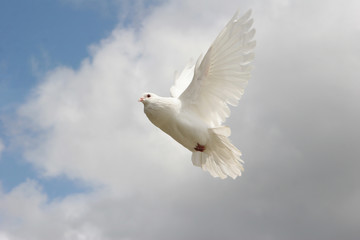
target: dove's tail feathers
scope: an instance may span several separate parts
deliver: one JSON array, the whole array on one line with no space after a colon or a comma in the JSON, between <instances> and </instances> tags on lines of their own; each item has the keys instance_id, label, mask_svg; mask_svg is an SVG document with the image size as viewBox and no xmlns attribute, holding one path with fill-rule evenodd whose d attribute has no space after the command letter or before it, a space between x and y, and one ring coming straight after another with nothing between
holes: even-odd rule
<instances>
[{"instance_id":1,"label":"dove's tail feathers","mask_svg":"<svg viewBox=\"0 0 360 240\"><path fill-rule=\"evenodd\" d=\"M244 169L242 165L243 161L240 159L241 153L230 141L227 136L230 136L230 128L223 126L215 128L209 129L210 139L206 146L206 150L202 152L198 151L192 153L192 161L195 166L199 166L204 170L209 172L213 177L219 177L223 179L230 175L234 180L237 176L241 176L241 174Z\"/></svg>"}]
</instances>

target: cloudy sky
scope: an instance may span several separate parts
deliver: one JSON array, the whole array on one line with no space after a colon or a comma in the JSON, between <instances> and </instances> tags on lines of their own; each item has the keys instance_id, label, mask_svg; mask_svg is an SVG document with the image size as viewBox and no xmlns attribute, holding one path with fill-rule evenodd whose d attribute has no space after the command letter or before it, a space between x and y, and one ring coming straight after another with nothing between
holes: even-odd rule
<instances>
[{"instance_id":1,"label":"cloudy sky","mask_svg":"<svg viewBox=\"0 0 360 240\"><path fill-rule=\"evenodd\" d=\"M302 240L306 239L347 240L360 239L360 189L359 185L360 97L360 5L358 1L323 0L315 1L265 0L253 1L177 0L139 1L121 0L39 0L15 2L1 1L0 14L0 240L60 240L227 239ZM152 125L143 113L143 106L136 101L145 90L168 96L175 71L183 68L190 59L195 59L205 51L237 9L245 13L250 7L253 11L257 45L253 76L238 107L232 109L232 115L226 123L232 128L232 141L243 153L245 173L237 179L216 179L191 164L191 153Z\"/></svg>"}]
</instances>

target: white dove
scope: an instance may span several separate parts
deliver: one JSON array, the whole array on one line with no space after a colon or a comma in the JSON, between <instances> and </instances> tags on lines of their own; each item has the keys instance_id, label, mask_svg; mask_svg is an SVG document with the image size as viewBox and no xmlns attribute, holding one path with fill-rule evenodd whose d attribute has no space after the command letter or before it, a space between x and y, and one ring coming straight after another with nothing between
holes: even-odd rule
<instances>
[{"instance_id":1,"label":"white dove","mask_svg":"<svg viewBox=\"0 0 360 240\"><path fill-rule=\"evenodd\" d=\"M207 52L203 59L199 58L195 65L188 65L175 80L175 84L170 89L171 97L160 97L153 93L146 93L138 100L144 104L144 112L152 123L192 152L192 162L215 177L225 178L229 176L235 178L241 175L243 169L240 151L232 144L228 138L231 132L229 127L221 125L230 114L229 105L236 106L247 84L252 69L251 62L254 58L254 50L256 43L253 39L256 30L252 28L251 9L242 16L237 12L217 37Z\"/></svg>"}]
</instances>

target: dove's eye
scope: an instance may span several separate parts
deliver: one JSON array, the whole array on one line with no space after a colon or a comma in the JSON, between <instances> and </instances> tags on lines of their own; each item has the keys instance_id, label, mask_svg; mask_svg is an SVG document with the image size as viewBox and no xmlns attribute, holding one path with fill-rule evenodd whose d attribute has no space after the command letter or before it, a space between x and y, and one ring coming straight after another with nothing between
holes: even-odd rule
<instances>
[{"instance_id":1,"label":"dove's eye","mask_svg":"<svg viewBox=\"0 0 360 240\"><path fill-rule=\"evenodd\" d=\"M147 97L150 98L151 96L151 94L147 94Z\"/></svg>"}]
</instances>

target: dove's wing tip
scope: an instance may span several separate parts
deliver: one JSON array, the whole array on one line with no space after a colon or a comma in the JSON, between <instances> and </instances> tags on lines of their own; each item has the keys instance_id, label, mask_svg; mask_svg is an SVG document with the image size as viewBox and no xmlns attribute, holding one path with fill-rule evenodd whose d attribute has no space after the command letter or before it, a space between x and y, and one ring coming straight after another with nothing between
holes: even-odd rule
<instances>
[{"instance_id":1,"label":"dove's wing tip","mask_svg":"<svg viewBox=\"0 0 360 240\"><path fill-rule=\"evenodd\" d=\"M234 20L242 19L246 19L250 18L250 15L251 17L253 11L252 10L250 7L244 14L243 12L239 7L235 13L233 17Z\"/></svg>"}]
</instances>

